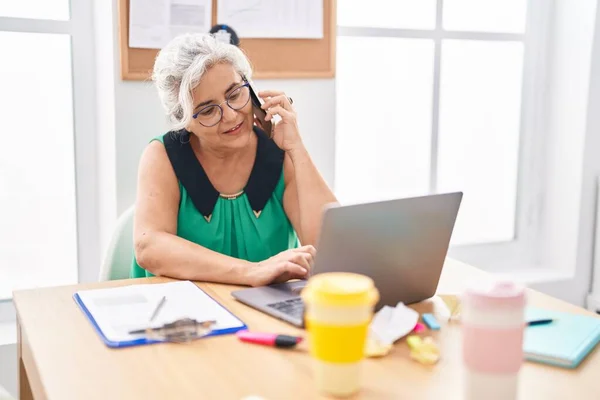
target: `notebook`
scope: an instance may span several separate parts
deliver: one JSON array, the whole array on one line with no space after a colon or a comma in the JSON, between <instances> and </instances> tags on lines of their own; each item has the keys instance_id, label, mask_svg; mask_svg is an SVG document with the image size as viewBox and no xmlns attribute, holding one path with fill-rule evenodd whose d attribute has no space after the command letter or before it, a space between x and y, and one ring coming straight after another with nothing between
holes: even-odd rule
<instances>
[{"instance_id":1,"label":"notebook","mask_svg":"<svg viewBox=\"0 0 600 400\"><path fill-rule=\"evenodd\" d=\"M526 311L526 321L542 319L555 319L552 323L545 325L529 326L525 327L524 346L525 359L567 368L576 368L582 361L594 348L600 340L600 317L567 313L529 307Z\"/></svg>"},{"instance_id":2,"label":"notebook","mask_svg":"<svg viewBox=\"0 0 600 400\"><path fill-rule=\"evenodd\" d=\"M143 334L133 335L128 332L151 327L159 327L181 318L191 318L200 321L212 320L216 321L210 336L233 333L247 328L245 324L220 304L190 281L179 281L160 284L151 284L135 285L113 288L78 291L73 297L105 344L109 347L125 347L162 342L145 338ZM158 314L149 322L164 296L165 300Z\"/></svg>"}]
</instances>

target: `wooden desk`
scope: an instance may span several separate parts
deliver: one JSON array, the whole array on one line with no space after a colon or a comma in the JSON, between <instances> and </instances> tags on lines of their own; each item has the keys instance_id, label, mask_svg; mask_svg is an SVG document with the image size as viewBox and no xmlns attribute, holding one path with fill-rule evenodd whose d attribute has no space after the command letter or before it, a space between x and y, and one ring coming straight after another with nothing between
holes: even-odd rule
<instances>
[{"instance_id":1,"label":"wooden desk","mask_svg":"<svg viewBox=\"0 0 600 400\"><path fill-rule=\"evenodd\" d=\"M136 283L156 283L170 281L164 278L148 278L15 292L14 300L18 315L19 330L18 341L21 398L70 400L117 399L238 399L257 394L267 399L307 399L320 398L314 388L309 357L304 346L294 350L282 350L242 343L231 335L204 339L188 344L162 344L123 349L106 348L72 299L72 294L79 289L121 286ZM356 399L449 399L462 398L462 372L460 345L460 325L455 322L444 325L436 335L442 351L442 359L436 366L426 367L413 362L408 356L408 350L404 340L397 343L389 355L380 359L369 359L365 361L363 389ZM596 350L574 371L531 363L525 363L521 374L520 399L583 399L600 398L600 350ZM299 333L296 329L239 303L230 296L231 286L201 283L201 287L248 324L250 329L288 333ZM460 291L469 279L488 279L488 275L472 267L453 261L447 261L438 294ZM588 314L585 310L536 292L529 291L529 304L571 312ZM414 306L419 311L446 312L438 297Z\"/></svg>"}]
</instances>

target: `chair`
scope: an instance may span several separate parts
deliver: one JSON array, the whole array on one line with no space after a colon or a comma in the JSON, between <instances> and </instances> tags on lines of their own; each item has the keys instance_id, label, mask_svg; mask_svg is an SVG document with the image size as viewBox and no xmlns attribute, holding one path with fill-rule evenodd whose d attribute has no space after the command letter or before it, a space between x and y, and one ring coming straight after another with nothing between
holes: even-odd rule
<instances>
[{"instance_id":1,"label":"chair","mask_svg":"<svg viewBox=\"0 0 600 400\"><path fill-rule=\"evenodd\" d=\"M126 279L130 278L130 271L132 263L133 253L133 228L134 206L131 206L119 217L105 256L99 275L99 281Z\"/></svg>"}]
</instances>

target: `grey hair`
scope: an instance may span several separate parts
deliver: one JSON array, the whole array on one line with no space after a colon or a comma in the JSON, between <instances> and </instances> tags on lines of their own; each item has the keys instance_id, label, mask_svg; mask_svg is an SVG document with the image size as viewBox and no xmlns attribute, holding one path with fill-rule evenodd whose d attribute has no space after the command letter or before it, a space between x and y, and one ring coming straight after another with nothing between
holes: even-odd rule
<instances>
[{"instance_id":1,"label":"grey hair","mask_svg":"<svg viewBox=\"0 0 600 400\"><path fill-rule=\"evenodd\" d=\"M192 121L193 108L192 91L198 84L202 76L208 69L217 64L226 63L231 64L239 74L250 79L252 71L249 61L243 52L236 46L219 41L209 34L185 34L175 38L166 45L158 54L155 61L152 78L158 91L159 97L174 130L185 129Z\"/></svg>"}]
</instances>

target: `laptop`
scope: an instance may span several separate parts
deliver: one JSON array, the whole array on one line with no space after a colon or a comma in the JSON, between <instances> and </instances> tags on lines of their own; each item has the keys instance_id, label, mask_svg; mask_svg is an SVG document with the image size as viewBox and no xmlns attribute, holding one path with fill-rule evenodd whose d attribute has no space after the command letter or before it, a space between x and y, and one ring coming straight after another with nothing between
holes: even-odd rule
<instances>
[{"instance_id":1,"label":"laptop","mask_svg":"<svg viewBox=\"0 0 600 400\"><path fill-rule=\"evenodd\" d=\"M361 204L327 206L323 214L322 225L315 260L311 275L330 272L352 272L366 275L372 278L380 294L380 299L376 306L376 311L385 305L395 306L399 301L408 304L419 302L433 296L437 289L462 197L462 191ZM253 288L246 288L232 292L233 298L247 305L298 327L304 327L304 308L300 293L306 284L307 280L298 280L285 283Z\"/></svg>"}]
</instances>

